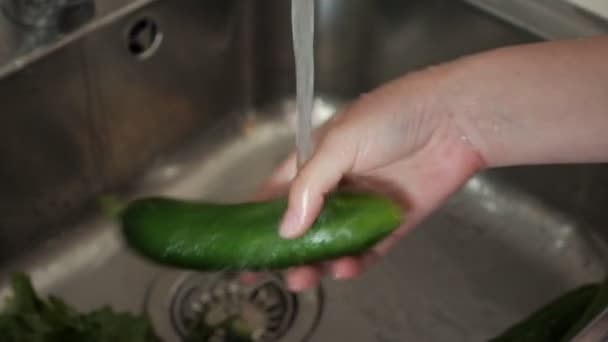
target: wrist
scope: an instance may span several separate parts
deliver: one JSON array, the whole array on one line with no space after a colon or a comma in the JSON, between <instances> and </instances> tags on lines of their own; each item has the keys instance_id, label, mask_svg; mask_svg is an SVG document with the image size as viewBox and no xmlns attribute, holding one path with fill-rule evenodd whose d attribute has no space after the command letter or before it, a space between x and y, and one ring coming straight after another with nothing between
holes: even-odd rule
<instances>
[{"instance_id":1,"label":"wrist","mask_svg":"<svg viewBox=\"0 0 608 342\"><path fill-rule=\"evenodd\" d=\"M500 152L501 142L510 141L509 135L513 130L513 118L510 112L509 103L516 96L513 77L505 77L504 72L509 62L508 57L504 57L504 53L511 48L503 48L461 58L441 66L442 70L437 75L441 78L437 83L436 100L448 115L456 128L461 134L459 138L466 147L478 156L482 163L481 168L490 168L505 165L507 156Z\"/></svg>"}]
</instances>

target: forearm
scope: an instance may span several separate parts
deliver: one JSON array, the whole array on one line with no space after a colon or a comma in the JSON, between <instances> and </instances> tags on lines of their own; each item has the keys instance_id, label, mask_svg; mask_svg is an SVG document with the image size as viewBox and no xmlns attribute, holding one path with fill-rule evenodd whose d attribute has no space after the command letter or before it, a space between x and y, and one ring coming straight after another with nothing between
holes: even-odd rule
<instances>
[{"instance_id":1,"label":"forearm","mask_svg":"<svg viewBox=\"0 0 608 342\"><path fill-rule=\"evenodd\" d=\"M554 42L506 48L488 52L456 61L449 66L448 99L454 102L451 106L459 117L466 137L481 154L488 167L526 164L600 162L608 161L608 36L581 40Z\"/></svg>"}]
</instances>

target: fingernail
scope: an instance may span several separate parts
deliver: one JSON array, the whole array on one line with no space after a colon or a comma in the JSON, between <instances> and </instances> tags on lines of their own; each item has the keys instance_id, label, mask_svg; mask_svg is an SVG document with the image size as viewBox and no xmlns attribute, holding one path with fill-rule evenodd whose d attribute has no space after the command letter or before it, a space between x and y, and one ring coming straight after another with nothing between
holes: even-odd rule
<instances>
[{"instance_id":1,"label":"fingernail","mask_svg":"<svg viewBox=\"0 0 608 342\"><path fill-rule=\"evenodd\" d=\"M298 234L300 222L300 214L291 210L288 211L281 224L280 231L280 235L284 238L295 238Z\"/></svg>"}]
</instances>

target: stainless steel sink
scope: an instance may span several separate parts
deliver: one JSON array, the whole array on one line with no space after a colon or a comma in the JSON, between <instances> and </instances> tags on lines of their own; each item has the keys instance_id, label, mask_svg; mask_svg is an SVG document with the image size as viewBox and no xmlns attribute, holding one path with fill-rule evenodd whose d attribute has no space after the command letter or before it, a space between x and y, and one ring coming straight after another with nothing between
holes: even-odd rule
<instances>
[{"instance_id":1,"label":"stainless steel sink","mask_svg":"<svg viewBox=\"0 0 608 342\"><path fill-rule=\"evenodd\" d=\"M27 271L41 292L58 294L83 311L109 303L118 309L149 312L159 332L170 341L177 341L185 320L200 310L221 310L230 303L229 293L244 292L244 306L263 333L283 341L484 341L567 288L604 277L608 260L605 227L608 198L608 168L604 165L558 165L496 169L476 176L362 278L347 283L326 279L320 288L296 296L285 291L279 275L272 274L252 288L234 281L231 274L194 273L157 266L131 253L123 243L115 223L99 214L95 203L99 195L112 192L130 197L153 193L230 202L248 200L267 175L293 147L294 95L295 86L288 1L183 0L153 2L94 28L0 79L0 186L0 287L6 296L8 275L15 270ZM410 70L495 47L547 39L464 2L448 0L406 1L320 0L317 36L317 79L316 124L321 123L356 96Z\"/></svg>"}]
</instances>

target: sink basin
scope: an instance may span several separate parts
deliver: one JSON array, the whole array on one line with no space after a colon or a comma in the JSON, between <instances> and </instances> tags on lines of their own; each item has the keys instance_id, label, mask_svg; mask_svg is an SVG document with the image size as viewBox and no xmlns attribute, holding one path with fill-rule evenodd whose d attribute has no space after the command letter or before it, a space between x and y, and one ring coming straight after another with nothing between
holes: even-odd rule
<instances>
[{"instance_id":1,"label":"sink basin","mask_svg":"<svg viewBox=\"0 0 608 342\"><path fill-rule=\"evenodd\" d=\"M95 206L97 196L110 192L129 197L157 194L227 202L247 201L272 169L293 149L295 111L289 1L279 0L256 2L229 0L156 1L69 44L0 81L0 103L6 114L0 117L1 196L0 207L0 295L8 295L7 281L11 271L28 271L40 292L58 294L83 311L109 304L118 309L149 313L158 332L168 341L179 341L187 320L198 315L236 307L258 326L260 335L276 341L484 341L568 288L604 277L607 264L604 202L608 201L608 168L604 165L555 165L498 169L479 173L360 279L347 282L325 279L319 288L297 295L286 292L280 274L270 273L257 284L240 284L232 274L187 272L150 263L126 249L115 222L101 215ZM500 46L538 41L543 39L461 1L320 0L317 36L317 96L314 113L318 125L359 95L407 71Z\"/></svg>"}]
</instances>

